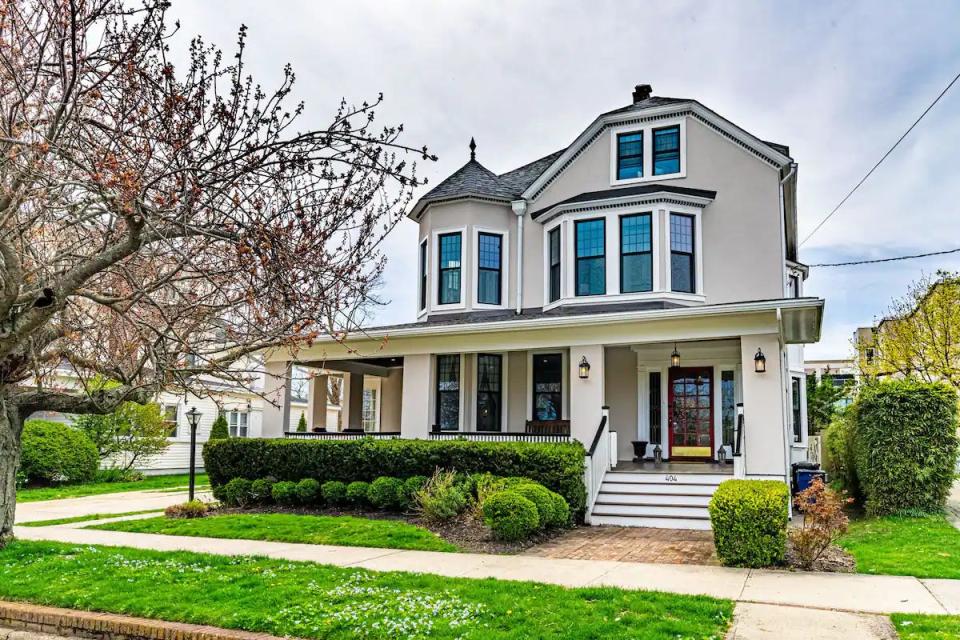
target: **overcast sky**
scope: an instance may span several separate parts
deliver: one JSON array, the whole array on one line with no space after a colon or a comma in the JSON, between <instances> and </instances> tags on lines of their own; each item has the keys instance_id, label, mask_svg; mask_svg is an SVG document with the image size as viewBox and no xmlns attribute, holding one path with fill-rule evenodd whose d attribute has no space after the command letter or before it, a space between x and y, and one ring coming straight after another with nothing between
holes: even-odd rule
<instances>
[{"instance_id":1,"label":"overcast sky","mask_svg":"<svg viewBox=\"0 0 960 640\"><path fill-rule=\"evenodd\" d=\"M642 2L408 1L174 0L173 15L181 20L184 35L200 34L229 50L241 23L248 25L251 71L268 85L285 63L292 63L298 78L295 94L307 102L305 125L323 125L342 96L357 103L385 92L379 122L404 122L409 145L427 144L440 160L420 168L434 185L467 161L469 137L476 136L479 160L497 174L567 146L598 113L628 104L633 84L651 83L655 95L694 98L761 138L786 143L799 166L800 237L805 237L904 131L960 69L960 2ZM810 264L960 248L960 82L852 199L801 250L800 260ZM812 271L805 292L826 298L823 340L807 350L807 359L848 355L853 328L879 318L910 281L940 268L960 270L960 254L884 265ZM377 323L413 321L415 306L416 224L405 220L387 241L388 266L383 294L393 302L378 314Z\"/></svg>"}]
</instances>

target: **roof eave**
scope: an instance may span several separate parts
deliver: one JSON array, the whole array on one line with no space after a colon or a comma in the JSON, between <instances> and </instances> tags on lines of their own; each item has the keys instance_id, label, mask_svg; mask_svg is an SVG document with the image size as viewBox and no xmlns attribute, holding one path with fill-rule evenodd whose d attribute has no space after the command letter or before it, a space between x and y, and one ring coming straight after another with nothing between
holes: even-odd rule
<instances>
[{"instance_id":1,"label":"roof eave","mask_svg":"<svg viewBox=\"0 0 960 640\"><path fill-rule=\"evenodd\" d=\"M436 198L421 198L406 216L417 223L427 208L433 205L440 204L446 204L461 201L466 201L470 200L497 203L509 204L515 200L514 198L486 195L474 192L469 192L452 196Z\"/></svg>"},{"instance_id":2,"label":"roof eave","mask_svg":"<svg viewBox=\"0 0 960 640\"><path fill-rule=\"evenodd\" d=\"M567 203L558 203L532 213L530 217L534 220L545 222L562 213L571 209L577 209L601 203L614 206L626 206L636 203L650 203L667 199L674 200L680 200L687 204L702 208L713 202L714 198L679 193L667 189L644 194L638 194L616 197L600 197L593 199Z\"/></svg>"}]
</instances>

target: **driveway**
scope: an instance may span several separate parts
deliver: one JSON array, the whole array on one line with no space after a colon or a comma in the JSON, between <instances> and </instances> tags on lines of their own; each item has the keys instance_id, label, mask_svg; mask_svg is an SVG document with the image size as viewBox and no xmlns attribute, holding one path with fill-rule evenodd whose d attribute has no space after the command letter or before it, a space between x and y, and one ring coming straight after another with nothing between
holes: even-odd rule
<instances>
[{"instance_id":1,"label":"driveway","mask_svg":"<svg viewBox=\"0 0 960 640\"><path fill-rule=\"evenodd\" d=\"M147 490L141 491L107 494L66 499L18 503L16 507L15 523L66 518L96 514L113 514L147 510L161 510L171 505L186 502L188 495L186 491ZM211 499L209 492L197 492L196 496L201 499Z\"/></svg>"}]
</instances>

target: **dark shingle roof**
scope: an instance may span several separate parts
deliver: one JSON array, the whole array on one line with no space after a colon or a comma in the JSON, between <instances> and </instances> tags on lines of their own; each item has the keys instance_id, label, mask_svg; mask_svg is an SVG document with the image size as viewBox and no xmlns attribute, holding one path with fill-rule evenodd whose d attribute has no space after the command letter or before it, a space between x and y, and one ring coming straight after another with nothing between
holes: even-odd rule
<instances>
[{"instance_id":1,"label":"dark shingle roof","mask_svg":"<svg viewBox=\"0 0 960 640\"><path fill-rule=\"evenodd\" d=\"M650 96L649 98L626 106L603 113L600 117L635 110L640 110L669 105L694 102L692 99L676 98L656 96Z\"/></svg>"},{"instance_id":2,"label":"dark shingle roof","mask_svg":"<svg viewBox=\"0 0 960 640\"><path fill-rule=\"evenodd\" d=\"M503 183L499 177L475 160L471 160L423 196L422 200L437 200L462 195L476 195L507 199L511 199L514 194L507 185Z\"/></svg>"},{"instance_id":3,"label":"dark shingle roof","mask_svg":"<svg viewBox=\"0 0 960 640\"><path fill-rule=\"evenodd\" d=\"M510 187L517 196L523 193L559 156L563 154L566 149L565 148L544 157L500 175L499 180Z\"/></svg>"},{"instance_id":4,"label":"dark shingle roof","mask_svg":"<svg viewBox=\"0 0 960 640\"><path fill-rule=\"evenodd\" d=\"M531 219L537 219L552 210L560 206L584 202L591 202L633 196L665 192L713 200L716 196L716 191L654 183L627 187L582 193L530 213Z\"/></svg>"}]
</instances>

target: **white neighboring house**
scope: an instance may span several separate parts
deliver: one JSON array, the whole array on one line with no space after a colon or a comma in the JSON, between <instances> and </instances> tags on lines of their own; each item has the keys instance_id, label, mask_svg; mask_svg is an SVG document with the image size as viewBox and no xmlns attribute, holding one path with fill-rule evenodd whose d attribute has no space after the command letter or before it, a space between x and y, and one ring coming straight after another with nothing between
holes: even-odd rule
<instances>
[{"instance_id":1,"label":"white neighboring house","mask_svg":"<svg viewBox=\"0 0 960 640\"><path fill-rule=\"evenodd\" d=\"M295 413L288 381L294 365L345 373L344 424L351 433L311 433L304 437L343 438L366 431L360 392L377 380L378 410L374 436L403 438L550 441L576 440L584 445L589 523L708 528L707 501L718 483L731 476L788 480L790 464L808 457L803 344L819 341L824 301L802 295L808 268L798 260L796 197L797 167L785 145L763 140L693 99L654 97L648 85L638 85L629 105L598 115L568 146L523 166L497 175L479 162L471 139L469 161L422 197L407 216L418 226L417 320L408 324L366 328L343 341L321 340L293 356L281 351L266 355L265 395L275 402L264 407L262 435L280 438ZM310 382L311 425L326 403L319 377ZM646 445L644 459L635 459L634 441Z\"/></svg>"}]
</instances>

